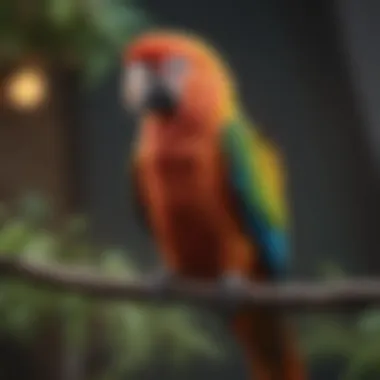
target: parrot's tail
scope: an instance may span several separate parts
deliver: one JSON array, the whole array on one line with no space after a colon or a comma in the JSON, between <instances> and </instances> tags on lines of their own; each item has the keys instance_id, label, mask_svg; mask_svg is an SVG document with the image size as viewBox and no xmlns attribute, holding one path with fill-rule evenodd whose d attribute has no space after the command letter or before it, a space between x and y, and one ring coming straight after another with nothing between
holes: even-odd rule
<instances>
[{"instance_id":1,"label":"parrot's tail","mask_svg":"<svg viewBox=\"0 0 380 380\"><path fill-rule=\"evenodd\" d=\"M296 344L296 339L293 335L289 325L285 325L285 321L279 315L272 311L257 311L238 316L234 322L234 329L236 334L246 353L247 357L250 374L252 380L307 380L306 370L302 359Z\"/></svg>"}]
</instances>

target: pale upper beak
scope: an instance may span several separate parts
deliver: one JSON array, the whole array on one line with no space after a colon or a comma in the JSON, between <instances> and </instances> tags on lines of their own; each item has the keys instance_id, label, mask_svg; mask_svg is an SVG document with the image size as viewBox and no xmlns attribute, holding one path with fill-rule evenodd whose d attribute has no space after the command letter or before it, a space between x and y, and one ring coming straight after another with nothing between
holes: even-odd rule
<instances>
[{"instance_id":1,"label":"pale upper beak","mask_svg":"<svg viewBox=\"0 0 380 380\"><path fill-rule=\"evenodd\" d=\"M171 60L163 64L163 67L157 73L147 65L141 62L134 63L126 70L122 89L125 103L131 111L139 113L148 111L152 111L159 114L168 115L173 114L177 109L182 91L183 76L170 66Z\"/></svg>"}]
</instances>

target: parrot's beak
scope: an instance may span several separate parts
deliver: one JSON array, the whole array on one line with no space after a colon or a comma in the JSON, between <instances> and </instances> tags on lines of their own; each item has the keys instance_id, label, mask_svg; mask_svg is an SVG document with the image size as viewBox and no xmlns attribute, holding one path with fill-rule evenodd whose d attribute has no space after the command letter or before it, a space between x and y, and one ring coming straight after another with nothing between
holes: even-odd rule
<instances>
[{"instance_id":1,"label":"parrot's beak","mask_svg":"<svg viewBox=\"0 0 380 380\"><path fill-rule=\"evenodd\" d=\"M145 109L161 114L166 115L171 115L175 112L177 105L177 98L173 92L166 86L160 83L156 83L151 89L147 95L144 106Z\"/></svg>"}]
</instances>

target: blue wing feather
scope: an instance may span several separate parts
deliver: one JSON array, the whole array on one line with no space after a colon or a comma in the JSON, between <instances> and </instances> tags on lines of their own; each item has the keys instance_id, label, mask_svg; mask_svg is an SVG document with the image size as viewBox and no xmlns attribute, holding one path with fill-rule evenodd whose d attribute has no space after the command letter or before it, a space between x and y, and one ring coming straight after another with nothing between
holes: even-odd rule
<instances>
[{"instance_id":1,"label":"blue wing feather","mask_svg":"<svg viewBox=\"0 0 380 380\"><path fill-rule=\"evenodd\" d=\"M258 147L255 140L255 135L250 131L249 127L237 122L226 126L222 131L222 149L227 161L228 179L231 184L231 189L238 201L238 212L244 227L254 243L259 249L260 259L272 277L281 277L285 272L287 259L288 243L286 227L284 221L276 217L276 211L272 208L273 203L268 194L277 194L277 199L284 194L270 192L270 184L265 175L258 175L260 168L255 161L255 147ZM276 170L279 168L271 168L270 170Z\"/></svg>"}]
</instances>

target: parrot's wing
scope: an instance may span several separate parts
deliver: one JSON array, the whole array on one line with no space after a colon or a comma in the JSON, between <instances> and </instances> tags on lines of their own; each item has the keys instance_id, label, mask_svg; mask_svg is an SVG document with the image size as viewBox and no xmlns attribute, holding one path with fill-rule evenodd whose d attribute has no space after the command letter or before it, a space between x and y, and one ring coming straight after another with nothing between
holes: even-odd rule
<instances>
[{"instance_id":1,"label":"parrot's wing","mask_svg":"<svg viewBox=\"0 0 380 380\"><path fill-rule=\"evenodd\" d=\"M238 213L243 225L244 230L249 234L256 245L259 249L260 259L270 273L277 277L283 275L286 268L287 250L288 246L287 237L287 215L284 194L283 171L280 160L275 149L259 133L241 122L236 122L225 126L222 131L222 153L227 161L228 180L231 185L231 189L238 204Z\"/></svg>"}]
</instances>

